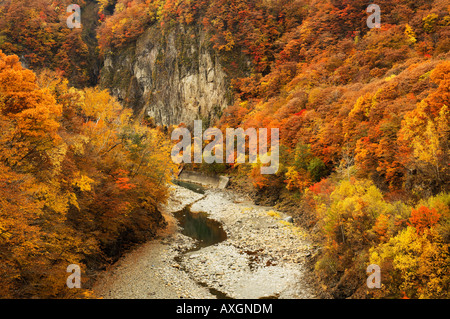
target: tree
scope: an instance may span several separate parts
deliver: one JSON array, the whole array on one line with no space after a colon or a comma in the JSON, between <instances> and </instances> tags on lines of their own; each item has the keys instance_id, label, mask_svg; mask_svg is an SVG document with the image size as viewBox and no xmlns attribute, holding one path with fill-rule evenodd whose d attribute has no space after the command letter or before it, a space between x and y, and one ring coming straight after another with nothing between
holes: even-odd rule
<instances>
[{"instance_id":1,"label":"tree","mask_svg":"<svg viewBox=\"0 0 450 319\"><path fill-rule=\"evenodd\" d=\"M450 130L450 113L448 106L450 103L450 96L448 92L448 87L450 87L450 82L448 75L450 68L450 63L444 62L436 67L431 73L430 78L439 86L437 90L431 94L425 99L418 103L416 109L410 112L405 116L400 133L400 141L407 145L412 156L411 160L408 164L410 170L418 170L422 178L414 182L416 185L421 183L428 185L438 183L433 188L439 188L443 187L444 189L450 173L448 165L441 165L448 162Z\"/></svg>"},{"instance_id":2,"label":"tree","mask_svg":"<svg viewBox=\"0 0 450 319\"><path fill-rule=\"evenodd\" d=\"M375 292L375 297L389 297L400 298L403 294L410 298L448 298L449 287L450 283L449 273L450 257L448 253L448 244L443 243L442 240L435 232L426 230L424 234L420 235L412 227L408 227L387 242L378 247L371 249L370 259L370 263L379 265L381 269L385 269L383 277L383 288L379 291Z\"/></svg>"},{"instance_id":3,"label":"tree","mask_svg":"<svg viewBox=\"0 0 450 319\"><path fill-rule=\"evenodd\" d=\"M57 159L52 158L52 151L60 142L60 138L57 133L59 125L57 120L61 113L61 107L47 90L39 88L36 83L36 78L32 71L22 68L17 56L7 56L0 52L0 112L1 120L4 125L0 137L0 145L2 145L2 152L0 159L9 166L18 167L24 171L32 171L36 172L48 169L53 165L57 165Z\"/></svg>"},{"instance_id":4,"label":"tree","mask_svg":"<svg viewBox=\"0 0 450 319\"><path fill-rule=\"evenodd\" d=\"M424 234L425 229L433 227L434 225L438 223L440 216L434 208L430 209L424 206L420 206L417 210L412 209L411 217L409 219L410 225L416 229L419 234Z\"/></svg>"},{"instance_id":5,"label":"tree","mask_svg":"<svg viewBox=\"0 0 450 319\"><path fill-rule=\"evenodd\" d=\"M124 108L106 91L95 88L80 90L68 86L68 81L60 78L54 71L44 71L37 77L33 72L22 67L17 56L7 56L0 52L0 265L0 295L21 298L39 297L44 298L89 297L90 291L66 288L67 266L73 264L94 269L117 257L126 246L149 239L165 223L156 206L167 198L167 185L170 181L172 166L167 164L170 159L170 143L159 130L142 125L132 117L132 111Z\"/></svg>"}]
</instances>

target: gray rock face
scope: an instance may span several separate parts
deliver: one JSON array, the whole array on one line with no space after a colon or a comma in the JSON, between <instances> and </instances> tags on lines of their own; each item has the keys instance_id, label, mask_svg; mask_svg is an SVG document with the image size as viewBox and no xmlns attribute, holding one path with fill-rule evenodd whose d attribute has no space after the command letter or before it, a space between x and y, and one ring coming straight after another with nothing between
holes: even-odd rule
<instances>
[{"instance_id":1,"label":"gray rock face","mask_svg":"<svg viewBox=\"0 0 450 319\"><path fill-rule=\"evenodd\" d=\"M186 29L179 27L164 35L158 26L152 26L132 45L125 49L106 57L102 71L100 82L101 86L107 88L126 106L133 108L137 114L143 111L147 115L153 118L157 124L166 125L175 125L183 122L190 126L195 119L202 119L207 124L213 118L218 118L224 108L232 103L228 79L222 67L219 63L219 58L211 47L203 31L193 27Z\"/></svg>"}]
</instances>

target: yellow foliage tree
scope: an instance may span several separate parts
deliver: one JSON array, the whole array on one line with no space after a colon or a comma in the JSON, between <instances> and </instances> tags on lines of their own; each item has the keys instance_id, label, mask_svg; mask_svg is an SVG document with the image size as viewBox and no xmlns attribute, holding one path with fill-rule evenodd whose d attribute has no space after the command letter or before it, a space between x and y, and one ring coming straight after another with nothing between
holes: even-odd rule
<instances>
[{"instance_id":1,"label":"yellow foliage tree","mask_svg":"<svg viewBox=\"0 0 450 319\"><path fill-rule=\"evenodd\" d=\"M450 298L450 264L449 245L443 242L439 235L433 230L426 230L423 235L418 234L413 227L408 227L399 234L383 244L370 250L370 263L379 265L381 267L383 282L382 289L374 293L376 297L394 297L399 298L405 295L409 298Z\"/></svg>"}]
</instances>

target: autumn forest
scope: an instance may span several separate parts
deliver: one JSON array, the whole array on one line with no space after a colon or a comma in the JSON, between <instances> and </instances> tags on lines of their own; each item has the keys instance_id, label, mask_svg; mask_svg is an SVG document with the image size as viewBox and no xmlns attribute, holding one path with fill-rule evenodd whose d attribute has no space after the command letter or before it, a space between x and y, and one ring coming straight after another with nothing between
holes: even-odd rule
<instances>
[{"instance_id":1,"label":"autumn forest","mask_svg":"<svg viewBox=\"0 0 450 319\"><path fill-rule=\"evenodd\" d=\"M91 289L66 289L67 265L77 264L87 269L82 281L87 287L96 277L96 273L116 261L127 249L152 238L167 224L157 207L169 197L169 185L179 167L169 157L173 144L169 134L177 127L192 124L162 125L117 97L111 89L101 85L102 68L106 57L115 56L133 46L149 27L157 27L164 35L180 28L197 27L208 36L209 50L216 55L226 75L232 97L228 106L211 115L207 123L222 130L229 128L278 128L280 133L279 169L275 175L261 175L260 164L188 164L185 168L209 174L230 176L232 189L251 195L257 202L290 213L298 226L303 227L321 248L311 263L311 270L321 296L332 298L450 298L450 3L444 0L374 0L381 9L380 28L368 28L366 7L373 1L356 0L4 0L0 4L0 298L96 298ZM367 290L365 269L370 264L379 265L383 271L383 286L379 289ZM81 28L68 28L66 7L73 3L81 7Z\"/></svg>"}]
</instances>

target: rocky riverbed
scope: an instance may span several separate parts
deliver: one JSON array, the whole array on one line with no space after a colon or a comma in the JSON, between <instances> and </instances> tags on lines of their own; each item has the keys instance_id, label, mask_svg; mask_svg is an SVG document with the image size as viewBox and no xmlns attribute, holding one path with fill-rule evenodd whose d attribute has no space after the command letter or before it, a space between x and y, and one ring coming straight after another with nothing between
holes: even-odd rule
<instances>
[{"instance_id":1,"label":"rocky riverbed","mask_svg":"<svg viewBox=\"0 0 450 319\"><path fill-rule=\"evenodd\" d=\"M187 298L192 299L225 298L254 299L261 298L315 298L314 293L308 282L305 264L313 250L306 233L286 220L287 216L268 207L255 206L250 200L229 191L210 189L202 195L178 186L173 186L171 197L167 205L161 207L169 226L159 234L158 238L130 252L108 271L102 274L93 289L96 295L103 298L159 298L170 299ZM189 205L191 212L207 212L209 218L220 222L228 237L219 243L206 247L198 246L196 240L182 234L174 214Z\"/></svg>"}]
</instances>

